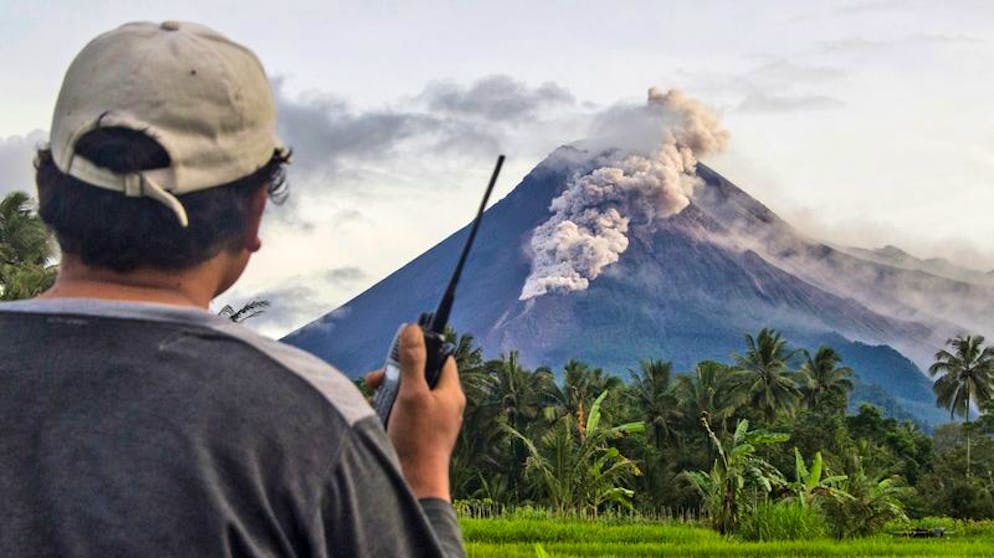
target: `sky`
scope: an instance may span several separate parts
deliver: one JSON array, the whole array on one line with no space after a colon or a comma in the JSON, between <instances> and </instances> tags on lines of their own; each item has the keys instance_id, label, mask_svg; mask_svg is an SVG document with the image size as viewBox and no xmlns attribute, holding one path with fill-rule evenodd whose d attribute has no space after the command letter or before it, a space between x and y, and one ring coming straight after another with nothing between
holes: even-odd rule
<instances>
[{"instance_id":1,"label":"sky","mask_svg":"<svg viewBox=\"0 0 994 558\"><path fill-rule=\"evenodd\" d=\"M505 195L556 146L584 138L598 117L616 106L644 102L647 87L678 88L715 110L731 135L726 151L703 160L807 234L835 244L874 248L893 243L920 257L943 257L975 269L994 270L994 3L983 1L860 0L831 2L754 1L586 2L311 2L109 1L101 2L0 0L0 192L32 189L32 151L46 140L59 83L73 56L89 39L126 21L179 19L205 23L255 50L273 81L283 138L295 148L289 202L267 210L262 249L239 284L217 302L238 304L259 296L271 300L272 309L249 323L267 334L279 336L344 303L470 221L497 153L509 156L493 199Z\"/></svg>"}]
</instances>

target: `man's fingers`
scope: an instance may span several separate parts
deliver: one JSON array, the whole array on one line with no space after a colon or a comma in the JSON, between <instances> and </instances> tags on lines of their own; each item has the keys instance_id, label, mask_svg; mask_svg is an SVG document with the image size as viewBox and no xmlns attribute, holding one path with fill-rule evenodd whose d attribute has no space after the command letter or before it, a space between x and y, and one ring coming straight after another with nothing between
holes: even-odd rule
<instances>
[{"instance_id":1,"label":"man's fingers","mask_svg":"<svg viewBox=\"0 0 994 558\"><path fill-rule=\"evenodd\" d=\"M401 391L420 391L428 389L425 373L426 359L426 347L423 332L419 326L410 324L403 327L399 341L398 354L401 367Z\"/></svg>"},{"instance_id":2,"label":"man's fingers","mask_svg":"<svg viewBox=\"0 0 994 558\"><path fill-rule=\"evenodd\" d=\"M364 381L367 387L372 390L378 389L383 383L385 376L385 371L381 369L380 370L372 371L364 375Z\"/></svg>"}]
</instances>

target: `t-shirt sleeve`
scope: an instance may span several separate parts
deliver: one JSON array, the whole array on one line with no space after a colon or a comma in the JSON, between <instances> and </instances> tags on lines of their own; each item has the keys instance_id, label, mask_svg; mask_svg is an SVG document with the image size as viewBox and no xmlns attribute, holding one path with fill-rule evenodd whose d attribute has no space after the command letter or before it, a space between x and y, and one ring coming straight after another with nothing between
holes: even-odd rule
<instances>
[{"instance_id":1,"label":"t-shirt sleeve","mask_svg":"<svg viewBox=\"0 0 994 558\"><path fill-rule=\"evenodd\" d=\"M423 512L427 517L442 547L446 557L465 557L465 551L463 547L461 530L454 510L450 502L435 498L419 499Z\"/></svg>"},{"instance_id":2,"label":"t-shirt sleeve","mask_svg":"<svg viewBox=\"0 0 994 558\"><path fill-rule=\"evenodd\" d=\"M465 556L459 527L451 505L447 502L432 499L416 500L403 479L387 436L373 416L354 424L328 480L329 486L323 503L322 518L327 547L322 554L326 556L383 557L397 556L461 558Z\"/></svg>"}]
</instances>

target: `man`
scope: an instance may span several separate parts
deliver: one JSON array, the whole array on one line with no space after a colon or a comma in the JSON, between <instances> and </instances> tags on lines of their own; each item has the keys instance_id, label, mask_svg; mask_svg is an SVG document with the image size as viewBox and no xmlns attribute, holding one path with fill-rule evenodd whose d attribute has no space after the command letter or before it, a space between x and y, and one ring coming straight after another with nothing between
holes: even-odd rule
<instances>
[{"instance_id":1,"label":"man","mask_svg":"<svg viewBox=\"0 0 994 558\"><path fill-rule=\"evenodd\" d=\"M449 502L448 467L465 402L453 360L448 360L434 391L424 381L425 346L420 328L407 326L401 340L402 386L386 433L351 381L311 355L259 336L208 312L208 302L234 284L261 243L258 231L268 196L281 194L288 152L276 138L274 101L265 73L254 54L206 27L188 23L130 23L96 38L79 53L65 76L52 123L50 147L40 150L36 163L40 214L57 238L63 254L56 285L38 299L0 305L0 414L0 501L0 556L462 556L459 528Z\"/></svg>"}]
</instances>

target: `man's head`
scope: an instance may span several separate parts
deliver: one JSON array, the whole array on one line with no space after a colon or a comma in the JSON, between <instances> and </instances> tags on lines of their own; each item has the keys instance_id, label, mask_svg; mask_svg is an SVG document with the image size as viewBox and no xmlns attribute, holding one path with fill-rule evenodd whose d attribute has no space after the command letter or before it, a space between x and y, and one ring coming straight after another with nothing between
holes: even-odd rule
<instances>
[{"instance_id":1,"label":"man's head","mask_svg":"<svg viewBox=\"0 0 994 558\"><path fill-rule=\"evenodd\" d=\"M41 217L54 231L64 253L79 259L86 266L125 273L140 269L178 271L196 266L226 251L250 253L257 242L258 219L267 193L283 193L283 169L289 155L275 135L276 114L271 88L261 65L252 52L203 26L187 23L129 23L94 39L76 57L66 74L53 117L50 148L39 151L36 163Z\"/></svg>"}]
</instances>

